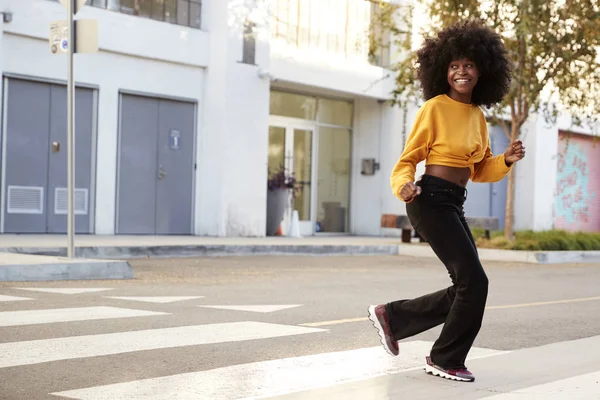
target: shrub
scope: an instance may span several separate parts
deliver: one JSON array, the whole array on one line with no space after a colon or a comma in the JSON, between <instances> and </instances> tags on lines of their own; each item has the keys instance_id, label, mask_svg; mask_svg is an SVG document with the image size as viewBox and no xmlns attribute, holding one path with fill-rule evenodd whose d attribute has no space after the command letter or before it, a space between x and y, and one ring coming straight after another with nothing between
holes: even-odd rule
<instances>
[{"instance_id":1,"label":"shrub","mask_svg":"<svg viewBox=\"0 0 600 400\"><path fill-rule=\"evenodd\" d=\"M485 239L485 231L475 228L472 233L477 243L478 247L520 250L568 251L569 250L600 250L600 233L576 232L571 232L560 230L541 231L537 232L529 230L515 232L515 240L511 242L506 239L501 231L492 232L490 240Z\"/></svg>"}]
</instances>

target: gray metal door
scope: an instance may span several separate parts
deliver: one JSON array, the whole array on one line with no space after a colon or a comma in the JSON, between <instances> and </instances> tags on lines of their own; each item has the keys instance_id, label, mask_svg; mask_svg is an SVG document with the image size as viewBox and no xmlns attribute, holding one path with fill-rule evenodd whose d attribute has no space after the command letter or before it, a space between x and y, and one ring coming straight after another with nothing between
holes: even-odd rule
<instances>
[{"instance_id":1,"label":"gray metal door","mask_svg":"<svg viewBox=\"0 0 600 400\"><path fill-rule=\"evenodd\" d=\"M491 210L490 215L499 219L499 227L502 231L504 228L505 210L508 178L506 177L500 181L492 183L490 188L491 192ZM495 154L502 154L508 148L509 141L501 127L495 126L490 129L490 136L492 151Z\"/></svg>"},{"instance_id":2,"label":"gray metal door","mask_svg":"<svg viewBox=\"0 0 600 400\"><path fill-rule=\"evenodd\" d=\"M4 207L4 233L46 233L46 203L48 176L49 132L50 114L50 99L51 85L35 82L10 79L7 84L7 102L6 119L4 173L3 191Z\"/></svg>"},{"instance_id":3,"label":"gray metal door","mask_svg":"<svg viewBox=\"0 0 600 400\"><path fill-rule=\"evenodd\" d=\"M50 148L56 142L60 147L58 151L50 150L48 173L49 177L47 203L48 217L48 233L67 233L68 196L67 187L67 87L52 85L51 94ZM75 198L74 206L75 218L75 232L80 233L91 233L90 208L90 188L92 169L91 161L93 129L93 113L94 101L93 90L77 88L75 98Z\"/></svg>"},{"instance_id":4,"label":"gray metal door","mask_svg":"<svg viewBox=\"0 0 600 400\"><path fill-rule=\"evenodd\" d=\"M66 128L66 86L16 79L8 79L7 84L7 101L5 143L6 148L5 171L5 179L3 184L4 206L4 233L67 233L67 199L66 186L67 176L66 161L67 157ZM90 192L92 169L92 147L94 119L93 115L94 99L93 90L77 88L76 96L76 233L90 233L92 229L90 218Z\"/></svg>"},{"instance_id":5,"label":"gray metal door","mask_svg":"<svg viewBox=\"0 0 600 400\"><path fill-rule=\"evenodd\" d=\"M159 108L158 147L158 180L156 198L156 234L192 234L192 211L194 167L194 140L195 108L194 104L165 100L161 100Z\"/></svg>"},{"instance_id":6,"label":"gray metal door","mask_svg":"<svg viewBox=\"0 0 600 400\"><path fill-rule=\"evenodd\" d=\"M507 186L507 177L500 181L492 183L469 183L468 188L468 198L465 204L465 215L473 217L497 217L499 220L500 229L504 228L505 207ZM508 140L502 128L497 126L490 126L490 139L492 151L494 155L502 154L506 149L508 145Z\"/></svg>"},{"instance_id":7,"label":"gray metal door","mask_svg":"<svg viewBox=\"0 0 600 400\"><path fill-rule=\"evenodd\" d=\"M152 98L124 95L121 98L121 110L120 115L121 121L119 155L119 172L117 233L124 234L155 234L155 200L157 177L156 142L158 119L158 101Z\"/></svg>"},{"instance_id":8,"label":"gray metal door","mask_svg":"<svg viewBox=\"0 0 600 400\"><path fill-rule=\"evenodd\" d=\"M119 177L117 225L117 234L192 234L192 199L194 170L195 104L159 99L143 96L121 95L121 121L119 155Z\"/></svg>"},{"instance_id":9,"label":"gray metal door","mask_svg":"<svg viewBox=\"0 0 600 400\"><path fill-rule=\"evenodd\" d=\"M486 217L490 215L490 183L481 183L469 182L467 189L468 191L467 200L464 205L465 215L469 217Z\"/></svg>"}]
</instances>

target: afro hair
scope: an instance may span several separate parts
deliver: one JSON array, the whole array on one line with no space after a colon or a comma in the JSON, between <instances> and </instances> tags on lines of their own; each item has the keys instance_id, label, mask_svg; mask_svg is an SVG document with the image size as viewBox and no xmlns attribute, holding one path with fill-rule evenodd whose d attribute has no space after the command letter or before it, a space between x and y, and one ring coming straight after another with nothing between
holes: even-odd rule
<instances>
[{"instance_id":1,"label":"afro hair","mask_svg":"<svg viewBox=\"0 0 600 400\"><path fill-rule=\"evenodd\" d=\"M479 71L479 80L472 93L472 103L479 106L483 105L489 107L500 102L508 92L511 84L511 65L507 51L499 35L479 21L475 20L470 20L458 23L439 32L436 37L426 39L424 45L417 52L418 63L417 70L418 79L420 80L424 98L428 100L438 95L448 93L449 89L447 78L447 70L450 62L465 58L475 63Z\"/></svg>"}]
</instances>

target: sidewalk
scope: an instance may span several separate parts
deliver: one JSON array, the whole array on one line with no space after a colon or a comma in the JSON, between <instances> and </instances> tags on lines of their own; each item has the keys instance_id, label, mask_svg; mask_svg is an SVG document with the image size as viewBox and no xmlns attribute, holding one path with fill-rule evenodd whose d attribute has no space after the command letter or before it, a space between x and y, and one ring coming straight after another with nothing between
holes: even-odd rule
<instances>
[{"instance_id":1,"label":"sidewalk","mask_svg":"<svg viewBox=\"0 0 600 400\"><path fill-rule=\"evenodd\" d=\"M133 271L128 262L111 260L70 259L62 257L9 253L0 252L0 281L8 281L12 282L29 281L74 280L101 279L126 279L133 278Z\"/></svg>"},{"instance_id":2,"label":"sidewalk","mask_svg":"<svg viewBox=\"0 0 600 400\"><path fill-rule=\"evenodd\" d=\"M145 257L178 257L272 255L398 255L420 257L435 257L434 253L426 243L414 242L407 245L395 237L337 236L315 236L299 238L279 237L241 238L186 236L117 236L75 235L76 256L89 259L115 259L120 260ZM600 263L600 251L571 251L563 252L511 251L491 249L479 249L480 258L484 261L496 261L546 264L553 263ZM56 256L66 256L66 235L0 235L0 252Z\"/></svg>"}]
</instances>

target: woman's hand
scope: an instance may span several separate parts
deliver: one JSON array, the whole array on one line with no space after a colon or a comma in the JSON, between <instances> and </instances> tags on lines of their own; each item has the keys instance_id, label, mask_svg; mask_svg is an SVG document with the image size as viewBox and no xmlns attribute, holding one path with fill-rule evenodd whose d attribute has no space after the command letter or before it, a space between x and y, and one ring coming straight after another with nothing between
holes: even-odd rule
<instances>
[{"instance_id":1,"label":"woman's hand","mask_svg":"<svg viewBox=\"0 0 600 400\"><path fill-rule=\"evenodd\" d=\"M521 140L515 140L507 149L504 154L505 162L508 166L524 158L525 154L525 148L523 145Z\"/></svg>"},{"instance_id":2,"label":"woman's hand","mask_svg":"<svg viewBox=\"0 0 600 400\"><path fill-rule=\"evenodd\" d=\"M408 182L401 188L400 195L405 202L409 202L413 200L414 198L415 197L421 193L421 187L420 187L416 185L412 182Z\"/></svg>"}]
</instances>

